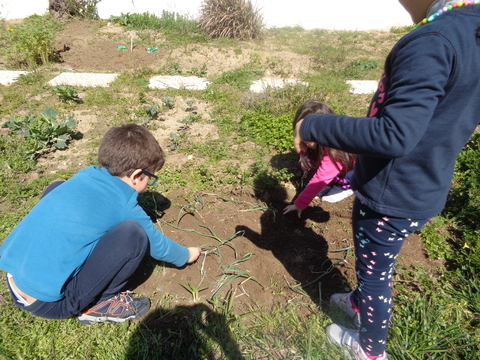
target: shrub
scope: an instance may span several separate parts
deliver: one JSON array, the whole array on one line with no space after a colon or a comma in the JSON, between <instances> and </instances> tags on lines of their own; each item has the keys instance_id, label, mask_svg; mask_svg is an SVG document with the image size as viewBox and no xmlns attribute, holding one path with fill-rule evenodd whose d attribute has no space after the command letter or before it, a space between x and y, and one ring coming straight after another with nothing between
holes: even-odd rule
<instances>
[{"instance_id":1,"label":"shrub","mask_svg":"<svg viewBox=\"0 0 480 360\"><path fill-rule=\"evenodd\" d=\"M264 28L263 17L259 12L258 8L252 5L251 0L205 0L200 7L200 13L199 24L206 34L214 38L235 38L241 40L253 39L261 37Z\"/></svg>"},{"instance_id":2,"label":"shrub","mask_svg":"<svg viewBox=\"0 0 480 360\"><path fill-rule=\"evenodd\" d=\"M33 15L25 19L21 26L13 28L8 28L1 38L1 44L4 49L7 64L15 68L19 68L26 66L33 69L36 65L41 65L55 60L57 55L53 47L53 43L56 32L60 30L62 25L50 15L41 16L37 15Z\"/></svg>"},{"instance_id":3,"label":"shrub","mask_svg":"<svg viewBox=\"0 0 480 360\"><path fill-rule=\"evenodd\" d=\"M91 19L98 19L97 4L100 0L49 0L49 10L55 18L64 19L74 18Z\"/></svg>"}]
</instances>

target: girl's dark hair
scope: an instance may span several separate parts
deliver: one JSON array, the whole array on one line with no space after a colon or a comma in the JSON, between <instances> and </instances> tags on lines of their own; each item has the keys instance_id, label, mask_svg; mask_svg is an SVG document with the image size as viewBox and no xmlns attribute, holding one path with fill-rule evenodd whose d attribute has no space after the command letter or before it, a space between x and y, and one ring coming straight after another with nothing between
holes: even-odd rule
<instances>
[{"instance_id":1,"label":"girl's dark hair","mask_svg":"<svg viewBox=\"0 0 480 360\"><path fill-rule=\"evenodd\" d=\"M159 144L152 134L145 127L135 124L128 124L117 127L111 128L104 136L101 142L98 155L98 165L107 169L112 176L124 176L129 172L136 169L141 169L146 170L152 173L162 168L164 161L164 154Z\"/></svg>"},{"instance_id":2,"label":"girl's dark hair","mask_svg":"<svg viewBox=\"0 0 480 360\"><path fill-rule=\"evenodd\" d=\"M307 148L307 155L315 168L318 167L326 152L337 167L337 163L341 163L344 169L339 169L341 176L345 176L345 174L353 169L355 159L355 155L335 149L324 147L318 144L318 145L315 149ZM297 123L308 115L315 114L337 114L330 106L321 101L315 100L309 100L302 105L297 111L293 123L293 127L294 131Z\"/></svg>"}]
</instances>

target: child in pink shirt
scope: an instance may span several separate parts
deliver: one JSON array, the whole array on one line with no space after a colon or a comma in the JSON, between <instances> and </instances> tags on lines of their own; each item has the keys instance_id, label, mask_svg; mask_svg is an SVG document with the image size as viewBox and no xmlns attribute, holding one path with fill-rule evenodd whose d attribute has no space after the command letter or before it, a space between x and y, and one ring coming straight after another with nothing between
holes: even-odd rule
<instances>
[{"instance_id":1,"label":"child in pink shirt","mask_svg":"<svg viewBox=\"0 0 480 360\"><path fill-rule=\"evenodd\" d=\"M313 142L303 142L300 149L296 149L299 153L302 170L307 171L311 168L317 168L316 172L305 188L299 195L292 205L285 207L283 215L296 210L299 218L302 212L311 202L316 197L322 197L323 201L335 202L339 201L353 194L353 192L350 188L349 178L352 172L355 159L354 155L334 149L323 147ZM335 114L334 110L321 101L309 100L297 111L293 124L294 128L298 121L308 115L313 114L324 114L328 113Z\"/></svg>"}]
</instances>

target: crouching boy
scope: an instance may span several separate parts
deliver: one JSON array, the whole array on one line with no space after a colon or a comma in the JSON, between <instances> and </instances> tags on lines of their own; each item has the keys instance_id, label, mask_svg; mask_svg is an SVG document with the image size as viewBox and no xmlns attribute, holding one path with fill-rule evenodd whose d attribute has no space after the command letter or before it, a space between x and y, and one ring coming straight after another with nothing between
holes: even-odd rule
<instances>
[{"instance_id":1,"label":"crouching boy","mask_svg":"<svg viewBox=\"0 0 480 360\"><path fill-rule=\"evenodd\" d=\"M196 261L200 253L200 248L181 246L163 235L154 225L137 201L137 195L158 179L154 174L164 165L164 155L157 141L146 128L132 123L110 129L103 138L98 152L98 167L92 166L83 169L67 181L52 183L45 191L42 198L6 239L0 249L0 268L7 273L7 280L15 305L37 316L50 319L62 319L76 316L81 323L87 324L105 321L121 322L137 319L145 314L151 306L148 298L130 296L128 292L123 292L128 280L139 266L147 251L154 259L180 266Z\"/></svg>"}]
</instances>

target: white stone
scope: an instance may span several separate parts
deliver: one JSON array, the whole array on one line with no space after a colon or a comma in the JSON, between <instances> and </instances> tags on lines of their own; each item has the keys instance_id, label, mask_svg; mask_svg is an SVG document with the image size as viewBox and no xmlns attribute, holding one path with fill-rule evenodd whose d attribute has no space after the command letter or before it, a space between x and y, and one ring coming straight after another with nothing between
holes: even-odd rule
<instances>
[{"instance_id":1,"label":"white stone","mask_svg":"<svg viewBox=\"0 0 480 360\"><path fill-rule=\"evenodd\" d=\"M303 85L308 86L308 83L300 81L296 79L287 79L267 78L263 78L253 82L250 87L250 91L256 93L265 92L269 88L273 88L275 89L282 88L288 85L288 86Z\"/></svg>"},{"instance_id":2,"label":"white stone","mask_svg":"<svg viewBox=\"0 0 480 360\"><path fill-rule=\"evenodd\" d=\"M79 86L94 87L100 86L101 87L107 87L111 82L115 80L118 74L110 74L88 73L75 73L65 72L57 76L47 83L52 86L61 85Z\"/></svg>"},{"instance_id":3,"label":"white stone","mask_svg":"<svg viewBox=\"0 0 480 360\"><path fill-rule=\"evenodd\" d=\"M356 94L370 94L375 93L378 87L378 81L372 80L346 80L347 84L349 84L351 88L349 92Z\"/></svg>"},{"instance_id":4,"label":"white stone","mask_svg":"<svg viewBox=\"0 0 480 360\"><path fill-rule=\"evenodd\" d=\"M205 90L210 83L205 79L193 76L189 77L177 76L156 76L151 78L149 84L151 88L165 89L170 88L178 89L197 90Z\"/></svg>"},{"instance_id":5,"label":"white stone","mask_svg":"<svg viewBox=\"0 0 480 360\"><path fill-rule=\"evenodd\" d=\"M28 73L27 71L15 71L1 70L0 73L0 84L5 85L11 84L16 81L19 76Z\"/></svg>"}]
</instances>

